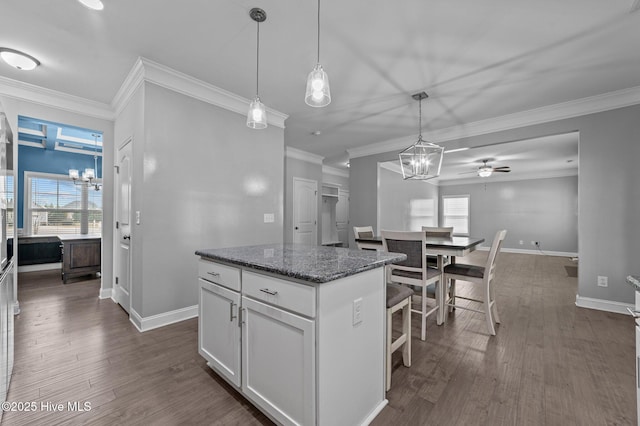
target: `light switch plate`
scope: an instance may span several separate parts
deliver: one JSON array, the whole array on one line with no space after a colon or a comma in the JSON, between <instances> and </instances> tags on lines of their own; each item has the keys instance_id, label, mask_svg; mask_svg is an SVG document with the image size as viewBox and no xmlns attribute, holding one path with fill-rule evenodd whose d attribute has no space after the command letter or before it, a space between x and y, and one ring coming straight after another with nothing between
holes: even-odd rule
<instances>
[{"instance_id":1,"label":"light switch plate","mask_svg":"<svg viewBox=\"0 0 640 426\"><path fill-rule=\"evenodd\" d=\"M362 322L362 303L363 299L362 298L358 298L353 301L353 324L354 326Z\"/></svg>"},{"instance_id":2,"label":"light switch plate","mask_svg":"<svg viewBox=\"0 0 640 426\"><path fill-rule=\"evenodd\" d=\"M136 224L139 225L140 223L140 219L141 215L140 211L136 211L135 213L136 219Z\"/></svg>"},{"instance_id":3,"label":"light switch plate","mask_svg":"<svg viewBox=\"0 0 640 426\"><path fill-rule=\"evenodd\" d=\"M264 216L264 223L273 223L275 220L274 214L272 213L265 213Z\"/></svg>"}]
</instances>

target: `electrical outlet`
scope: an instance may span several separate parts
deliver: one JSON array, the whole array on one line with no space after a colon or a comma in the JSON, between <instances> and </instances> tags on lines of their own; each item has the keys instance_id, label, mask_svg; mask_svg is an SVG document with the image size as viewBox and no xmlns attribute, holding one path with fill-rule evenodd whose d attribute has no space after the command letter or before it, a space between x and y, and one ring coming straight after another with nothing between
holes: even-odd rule
<instances>
[{"instance_id":1,"label":"electrical outlet","mask_svg":"<svg viewBox=\"0 0 640 426\"><path fill-rule=\"evenodd\" d=\"M522 245L524 244L523 240L519 240L519 244Z\"/></svg>"},{"instance_id":2,"label":"electrical outlet","mask_svg":"<svg viewBox=\"0 0 640 426\"><path fill-rule=\"evenodd\" d=\"M538 241L531 241L531 245L536 246L534 247L538 247L540 246L540 242Z\"/></svg>"},{"instance_id":3,"label":"electrical outlet","mask_svg":"<svg viewBox=\"0 0 640 426\"><path fill-rule=\"evenodd\" d=\"M362 298L358 298L353 301L353 324L354 326L362 322Z\"/></svg>"},{"instance_id":4,"label":"electrical outlet","mask_svg":"<svg viewBox=\"0 0 640 426\"><path fill-rule=\"evenodd\" d=\"M264 216L264 223L273 223L275 219L274 214L272 213L265 213Z\"/></svg>"},{"instance_id":5,"label":"electrical outlet","mask_svg":"<svg viewBox=\"0 0 640 426\"><path fill-rule=\"evenodd\" d=\"M136 211L135 213L136 219L136 224L139 225L141 220L141 213L140 211Z\"/></svg>"},{"instance_id":6,"label":"electrical outlet","mask_svg":"<svg viewBox=\"0 0 640 426\"><path fill-rule=\"evenodd\" d=\"M597 285L600 287L608 287L608 277L606 276L598 276L597 279Z\"/></svg>"}]
</instances>

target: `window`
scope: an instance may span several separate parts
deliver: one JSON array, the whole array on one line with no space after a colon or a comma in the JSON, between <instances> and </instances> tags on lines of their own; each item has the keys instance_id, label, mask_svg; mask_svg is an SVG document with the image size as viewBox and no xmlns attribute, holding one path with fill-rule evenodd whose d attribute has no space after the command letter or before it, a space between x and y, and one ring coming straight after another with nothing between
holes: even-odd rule
<instances>
[{"instance_id":1,"label":"window","mask_svg":"<svg viewBox=\"0 0 640 426\"><path fill-rule=\"evenodd\" d=\"M453 234L458 235L469 235L469 215L470 195L460 195L458 196L447 196L443 197L443 213L444 227L454 226Z\"/></svg>"},{"instance_id":2,"label":"window","mask_svg":"<svg viewBox=\"0 0 640 426\"><path fill-rule=\"evenodd\" d=\"M26 181L26 188L24 225L28 234L37 235L83 234L83 222L89 235L100 235L102 226L102 191L97 191L82 185L76 185L67 176L30 172L25 173Z\"/></svg>"},{"instance_id":3,"label":"window","mask_svg":"<svg viewBox=\"0 0 640 426\"><path fill-rule=\"evenodd\" d=\"M6 209L6 232L7 238L13 237L14 228L15 224L14 223L14 178L12 174L7 176L2 176L4 182L1 186L0 191L0 209Z\"/></svg>"}]
</instances>

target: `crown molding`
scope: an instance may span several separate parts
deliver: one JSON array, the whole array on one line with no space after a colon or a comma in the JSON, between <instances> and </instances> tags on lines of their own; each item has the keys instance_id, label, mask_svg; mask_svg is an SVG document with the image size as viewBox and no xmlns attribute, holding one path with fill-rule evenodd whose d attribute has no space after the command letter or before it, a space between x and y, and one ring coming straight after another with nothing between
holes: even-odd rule
<instances>
[{"instance_id":1,"label":"crown molding","mask_svg":"<svg viewBox=\"0 0 640 426\"><path fill-rule=\"evenodd\" d=\"M322 170L323 174L327 174L336 176L340 177L349 178L349 171L337 168L330 166L323 165Z\"/></svg>"},{"instance_id":2,"label":"crown molding","mask_svg":"<svg viewBox=\"0 0 640 426\"><path fill-rule=\"evenodd\" d=\"M45 106L57 108L66 111L111 121L115 120L115 115L113 110L110 105L64 93L28 83L23 82L0 76L0 94L4 96Z\"/></svg>"},{"instance_id":3,"label":"crown molding","mask_svg":"<svg viewBox=\"0 0 640 426\"><path fill-rule=\"evenodd\" d=\"M311 163L316 164L322 165L324 157L304 151L294 148L287 146L285 149L285 156L288 158L292 158Z\"/></svg>"},{"instance_id":4,"label":"crown molding","mask_svg":"<svg viewBox=\"0 0 640 426\"><path fill-rule=\"evenodd\" d=\"M149 82L185 95L245 116L249 108L250 100L210 84L168 67L142 57L139 57L112 101L112 105L118 114L122 111L137 88L144 81ZM284 129L287 115L268 107L266 107L268 124Z\"/></svg>"},{"instance_id":5,"label":"crown molding","mask_svg":"<svg viewBox=\"0 0 640 426\"><path fill-rule=\"evenodd\" d=\"M435 143L443 143L449 141L507 130L567 119L640 104L640 85L630 88L552 105L470 123L429 132L424 132L423 136L428 140ZM384 153L405 148L417 140L417 134L372 144L347 150L350 158L354 158Z\"/></svg>"}]
</instances>

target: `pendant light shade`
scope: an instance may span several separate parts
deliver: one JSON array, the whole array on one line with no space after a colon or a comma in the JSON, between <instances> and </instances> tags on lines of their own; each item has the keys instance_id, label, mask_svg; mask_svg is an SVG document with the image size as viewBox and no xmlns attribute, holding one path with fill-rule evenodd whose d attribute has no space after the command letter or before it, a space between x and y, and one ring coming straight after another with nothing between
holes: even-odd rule
<instances>
[{"instance_id":1,"label":"pendant light shade","mask_svg":"<svg viewBox=\"0 0 640 426\"><path fill-rule=\"evenodd\" d=\"M315 107L323 107L329 104L331 100L330 90L328 76L320 64L317 64L315 68L309 73L307 80L305 99L306 104Z\"/></svg>"},{"instance_id":2,"label":"pendant light shade","mask_svg":"<svg viewBox=\"0 0 640 426\"><path fill-rule=\"evenodd\" d=\"M307 80L305 98L305 103L310 106L315 107L323 107L327 105L331 102L331 96L328 76L320 64L320 0L318 0L317 27L317 63L314 69L309 74Z\"/></svg>"},{"instance_id":3,"label":"pendant light shade","mask_svg":"<svg viewBox=\"0 0 640 426\"><path fill-rule=\"evenodd\" d=\"M253 129L263 129L267 127L266 115L265 106L257 95L250 104L248 113L247 118L247 126Z\"/></svg>"},{"instance_id":4,"label":"pendant light shade","mask_svg":"<svg viewBox=\"0 0 640 426\"><path fill-rule=\"evenodd\" d=\"M412 96L414 99L419 101L419 136L417 142L404 150L399 155L401 169L405 180L427 180L439 176L443 158L444 148L424 140L421 133L422 125L421 101L429 96L425 92L421 92Z\"/></svg>"},{"instance_id":5,"label":"pendant light shade","mask_svg":"<svg viewBox=\"0 0 640 426\"><path fill-rule=\"evenodd\" d=\"M249 14L252 20L254 20L257 24L256 75L256 95L250 104L246 123L249 128L256 129L263 129L267 127L267 123L266 110L264 104L260 101L259 94L259 82L258 78L259 74L259 25L266 20L266 13L264 10L257 8L252 8Z\"/></svg>"}]
</instances>

